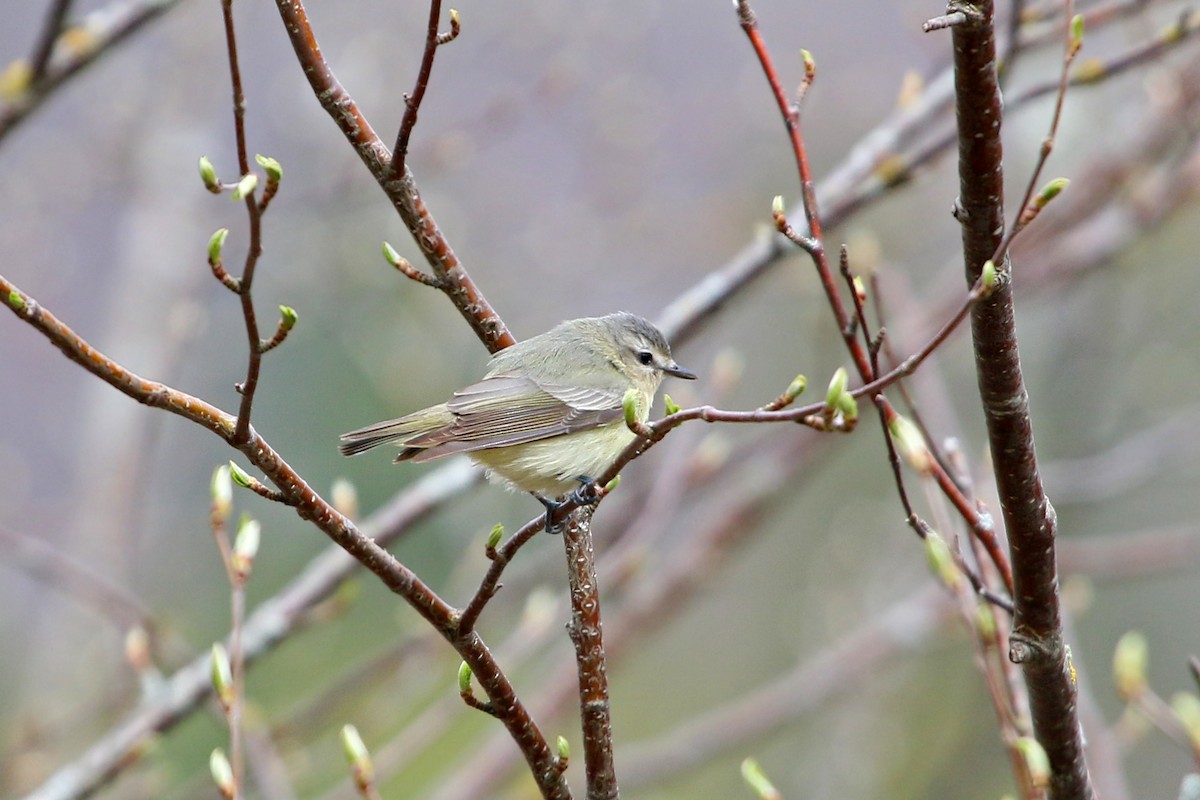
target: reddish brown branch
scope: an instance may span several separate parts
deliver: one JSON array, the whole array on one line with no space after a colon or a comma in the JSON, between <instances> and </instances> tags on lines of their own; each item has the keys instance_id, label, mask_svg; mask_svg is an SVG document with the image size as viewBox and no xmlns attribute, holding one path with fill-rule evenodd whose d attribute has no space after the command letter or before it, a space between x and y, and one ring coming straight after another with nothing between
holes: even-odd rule
<instances>
[{"instance_id":1,"label":"reddish brown branch","mask_svg":"<svg viewBox=\"0 0 1200 800\"><path fill-rule=\"evenodd\" d=\"M336 78L323 57L301 0L276 0L279 12L300 64L318 101L339 127L391 202L426 258L443 290L491 353L513 344L515 339L464 268L421 197L410 169L406 166L393 177L392 156L349 94Z\"/></svg>"},{"instance_id":2,"label":"reddish brown branch","mask_svg":"<svg viewBox=\"0 0 1200 800\"><path fill-rule=\"evenodd\" d=\"M161 408L203 426L243 453L279 489L286 503L379 578L384 585L403 598L454 647L483 686L496 713L522 751L545 798L568 798L570 793L562 776L554 771L554 754L482 639L473 631L458 631L459 612L442 599L416 575L328 503L250 427L247 441L236 442L236 418L212 405L163 384L137 376L98 351L0 275L0 298L17 316L41 332L67 356L98 377L144 405Z\"/></svg>"},{"instance_id":3,"label":"reddish brown branch","mask_svg":"<svg viewBox=\"0 0 1200 800\"><path fill-rule=\"evenodd\" d=\"M1052 770L1051 795L1056 800L1091 800L1093 794L1083 751L1075 703L1075 689L1066 666L1055 557L1055 516L1041 485L1026 392L1019 363L1011 281L998 281L995 290L972 309L972 328L980 393L987 425L998 491L1012 552L1016 613L1009 657L1022 664L1028 686L1035 734L1049 756ZM974 4L981 16L952 29L955 70L960 182L959 209L967 283L977 282L984 264L997 252L1004 232L1002 147L1000 137L1002 106L996 69L993 4L988 0ZM1002 273L1009 273L1006 263L996 265Z\"/></svg>"},{"instance_id":4,"label":"reddish brown branch","mask_svg":"<svg viewBox=\"0 0 1200 800\"><path fill-rule=\"evenodd\" d=\"M409 139L417 121L420 107L427 89L436 53L439 47L457 37L459 29L457 15L452 11L452 31L443 37L439 32L441 0L431 0L425 44L421 62L413 91L404 97L405 109L392 153L392 161L388 174L388 180L393 180L402 174L407 165Z\"/></svg>"},{"instance_id":5,"label":"reddish brown branch","mask_svg":"<svg viewBox=\"0 0 1200 800\"><path fill-rule=\"evenodd\" d=\"M868 382L872 377L869 360L865 351L857 340L851 327L850 318L841 297L823 245L821 222L813 179L799 123L799 108L790 102L783 88L758 26L756 17L747 0L739 0L736 4L740 25L747 36L759 60L772 91L789 135L799 174L803 208L808 228L808 234L802 247L810 254L838 326L862 379ZM812 83L812 69L806 66L806 85ZM800 239L788 236L798 243Z\"/></svg>"}]
</instances>

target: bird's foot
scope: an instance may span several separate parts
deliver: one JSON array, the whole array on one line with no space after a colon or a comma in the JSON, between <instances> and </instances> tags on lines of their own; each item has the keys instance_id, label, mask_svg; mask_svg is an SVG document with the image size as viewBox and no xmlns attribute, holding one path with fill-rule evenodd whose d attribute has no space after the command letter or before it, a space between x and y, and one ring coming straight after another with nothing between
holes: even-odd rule
<instances>
[{"instance_id":1,"label":"bird's foot","mask_svg":"<svg viewBox=\"0 0 1200 800\"><path fill-rule=\"evenodd\" d=\"M569 494L566 500L561 501L550 499L538 494L533 495L546 507L545 528L546 532L553 535L561 533L562 520L555 519L561 509L567 506L576 507L588 505L596 505L599 501L599 491L595 480L587 476L580 476L576 479L581 485Z\"/></svg>"}]
</instances>

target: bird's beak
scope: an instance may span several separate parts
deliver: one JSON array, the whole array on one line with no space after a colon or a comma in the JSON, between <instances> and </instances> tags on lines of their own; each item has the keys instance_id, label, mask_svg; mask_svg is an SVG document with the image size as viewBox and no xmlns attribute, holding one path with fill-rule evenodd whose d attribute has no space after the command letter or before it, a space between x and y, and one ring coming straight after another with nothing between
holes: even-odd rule
<instances>
[{"instance_id":1,"label":"bird's beak","mask_svg":"<svg viewBox=\"0 0 1200 800\"><path fill-rule=\"evenodd\" d=\"M673 361L663 367L663 372L682 379L693 380L697 378L696 374L680 366Z\"/></svg>"}]
</instances>

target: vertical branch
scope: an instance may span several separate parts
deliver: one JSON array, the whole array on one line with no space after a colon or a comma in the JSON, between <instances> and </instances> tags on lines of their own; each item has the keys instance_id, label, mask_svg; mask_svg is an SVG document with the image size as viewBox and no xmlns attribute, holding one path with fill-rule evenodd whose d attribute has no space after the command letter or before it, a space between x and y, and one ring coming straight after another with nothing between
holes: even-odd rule
<instances>
[{"instance_id":1,"label":"vertical branch","mask_svg":"<svg viewBox=\"0 0 1200 800\"><path fill-rule=\"evenodd\" d=\"M441 0L431 0L424 51L413 91L404 97L406 107L398 132L388 176L389 181L402 175L406 165L410 137L417 120L419 109L427 89L437 49L457 36L459 31L459 20L455 10L451 9L451 32L442 37L438 31L440 16Z\"/></svg>"},{"instance_id":2,"label":"vertical branch","mask_svg":"<svg viewBox=\"0 0 1200 800\"><path fill-rule=\"evenodd\" d=\"M1038 469L1026 390L1023 383L1017 345L1010 266L1007 257L998 267L995 290L975 304L971 312L977 375L1001 506L1011 546L1015 591L1015 617L1009 658L1022 665L1029 692L1035 734L1048 755L1052 768L1051 796L1056 800L1093 798L1076 711L1076 691L1066 660L1059 600L1055 547L1055 516L1043 488ZM1001 102L997 73L992 0L983 1L950 9L966 13L966 22L952 27L959 154L960 192L957 214L962 230L966 278L971 285L977 283L984 265L998 249L1004 232L1002 147L1000 138Z\"/></svg>"},{"instance_id":3,"label":"vertical branch","mask_svg":"<svg viewBox=\"0 0 1200 800\"><path fill-rule=\"evenodd\" d=\"M602 625L599 593L591 535L592 506L581 506L568 515L563 525L562 536L566 552L572 613L568 631L575 647L579 679L579 694L588 800L614 800L619 796L613 757L611 719L606 670L606 658L602 640Z\"/></svg>"},{"instance_id":4,"label":"vertical branch","mask_svg":"<svg viewBox=\"0 0 1200 800\"><path fill-rule=\"evenodd\" d=\"M261 369L262 353L261 341L251 291L257 262L262 252L261 233L261 212L255 192L249 191L244 198L249 222L249 244L238 290L248 342L248 359L245 380L237 386L241 398L234 440L237 444L249 441L251 411ZM241 79L231 0L222 0L222 7L232 93L232 99L239 178L247 175L250 171L244 121L245 111L245 100Z\"/></svg>"}]
</instances>

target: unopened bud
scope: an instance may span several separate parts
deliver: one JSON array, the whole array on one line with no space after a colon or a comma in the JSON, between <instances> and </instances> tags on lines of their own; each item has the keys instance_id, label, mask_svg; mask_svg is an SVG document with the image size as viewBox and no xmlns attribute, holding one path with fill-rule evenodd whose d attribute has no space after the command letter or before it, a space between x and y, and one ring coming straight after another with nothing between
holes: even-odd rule
<instances>
[{"instance_id":1,"label":"unopened bud","mask_svg":"<svg viewBox=\"0 0 1200 800\"><path fill-rule=\"evenodd\" d=\"M235 574L243 579L249 574L259 547L261 539L261 526L259 522L243 514L235 536L233 552L231 556L231 565Z\"/></svg>"},{"instance_id":2,"label":"unopened bud","mask_svg":"<svg viewBox=\"0 0 1200 800\"><path fill-rule=\"evenodd\" d=\"M471 687L472 669L464 660L459 667L457 678L460 694L468 694L472 691Z\"/></svg>"},{"instance_id":3,"label":"unopened bud","mask_svg":"<svg viewBox=\"0 0 1200 800\"><path fill-rule=\"evenodd\" d=\"M489 550L493 550L499 543L504 534L504 525L497 523L491 530L486 541L486 548Z\"/></svg>"},{"instance_id":4,"label":"unopened bud","mask_svg":"<svg viewBox=\"0 0 1200 800\"><path fill-rule=\"evenodd\" d=\"M298 319L296 311L292 307L280 304L279 308L281 316L281 321L280 326L282 330L289 331L294 327Z\"/></svg>"},{"instance_id":5,"label":"unopened bud","mask_svg":"<svg viewBox=\"0 0 1200 800\"><path fill-rule=\"evenodd\" d=\"M559 734L556 741L556 749L557 755L560 760L568 760L570 756L570 749L568 740Z\"/></svg>"},{"instance_id":6,"label":"unopened bud","mask_svg":"<svg viewBox=\"0 0 1200 800\"><path fill-rule=\"evenodd\" d=\"M664 406L667 415L672 415L679 412L681 410L679 405L673 401L669 394L664 394Z\"/></svg>"},{"instance_id":7,"label":"unopened bud","mask_svg":"<svg viewBox=\"0 0 1200 800\"><path fill-rule=\"evenodd\" d=\"M774 787L757 761L752 758L745 758L741 764L741 772L742 778L760 800L782 800L782 794Z\"/></svg>"},{"instance_id":8,"label":"unopened bud","mask_svg":"<svg viewBox=\"0 0 1200 800\"><path fill-rule=\"evenodd\" d=\"M228 516L232 507L232 485L229 466L222 465L215 468L210 484L210 491L214 515L219 516L222 520Z\"/></svg>"},{"instance_id":9,"label":"unopened bud","mask_svg":"<svg viewBox=\"0 0 1200 800\"><path fill-rule=\"evenodd\" d=\"M1131 702L1143 693L1147 686L1148 642L1140 632L1131 631L1123 635L1119 640L1114 651L1113 664L1114 682L1118 696L1125 702Z\"/></svg>"},{"instance_id":10,"label":"unopened bud","mask_svg":"<svg viewBox=\"0 0 1200 800\"><path fill-rule=\"evenodd\" d=\"M848 382L848 375L845 367L839 367L833 375L828 386L825 402L826 406L831 407L835 407L840 396L845 392Z\"/></svg>"},{"instance_id":11,"label":"unopened bud","mask_svg":"<svg viewBox=\"0 0 1200 800\"><path fill-rule=\"evenodd\" d=\"M260 155L256 155L255 159L259 166L263 168L267 175L269 181L277 183L281 180L282 174L282 168L279 162L273 158Z\"/></svg>"},{"instance_id":12,"label":"unopened bud","mask_svg":"<svg viewBox=\"0 0 1200 800\"><path fill-rule=\"evenodd\" d=\"M230 800L236 796L236 786L231 765L224 753L219 747L211 752L209 761L210 773L222 796Z\"/></svg>"},{"instance_id":13,"label":"unopened bud","mask_svg":"<svg viewBox=\"0 0 1200 800\"><path fill-rule=\"evenodd\" d=\"M382 251L385 258L390 265L394 267L398 265L404 261L403 257L399 254L389 242L385 241L382 244Z\"/></svg>"},{"instance_id":14,"label":"unopened bud","mask_svg":"<svg viewBox=\"0 0 1200 800\"><path fill-rule=\"evenodd\" d=\"M215 168L211 162L206 156L202 156L199 160L198 165L199 173L207 190L217 194L220 190L220 183L215 172Z\"/></svg>"},{"instance_id":15,"label":"unopened bud","mask_svg":"<svg viewBox=\"0 0 1200 800\"><path fill-rule=\"evenodd\" d=\"M933 458L926 444L925 439L919 428L912 422L902 415L896 413L888 423L889 429L900 453L913 469L922 474L927 474L931 471L933 464Z\"/></svg>"},{"instance_id":16,"label":"unopened bud","mask_svg":"<svg viewBox=\"0 0 1200 800\"><path fill-rule=\"evenodd\" d=\"M952 590L957 590L962 580L962 575L955 562L947 542L935 531L929 529L924 538L925 549L928 562L935 575L941 580L943 584Z\"/></svg>"},{"instance_id":17,"label":"unopened bud","mask_svg":"<svg viewBox=\"0 0 1200 800\"><path fill-rule=\"evenodd\" d=\"M1045 788L1049 786L1051 771L1049 759L1043 747L1036 739L1026 736L1016 738L1015 745L1016 749L1023 759L1032 784L1037 788Z\"/></svg>"},{"instance_id":18,"label":"unopened bud","mask_svg":"<svg viewBox=\"0 0 1200 800\"><path fill-rule=\"evenodd\" d=\"M1200 698L1193 694L1181 692L1171 696L1171 707L1176 717L1187 734L1192 747L1194 751L1200 752Z\"/></svg>"},{"instance_id":19,"label":"unopened bud","mask_svg":"<svg viewBox=\"0 0 1200 800\"><path fill-rule=\"evenodd\" d=\"M251 196L257 187L258 181L258 176L253 173L249 173L241 178L235 186L231 194L233 201L239 201L247 197Z\"/></svg>"},{"instance_id":20,"label":"unopened bud","mask_svg":"<svg viewBox=\"0 0 1200 800\"><path fill-rule=\"evenodd\" d=\"M244 488L250 488L253 480L243 469L234 462L230 460L229 465L229 475L233 482Z\"/></svg>"},{"instance_id":21,"label":"unopened bud","mask_svg":"<svg viewBox=\"0 0 1200 800\"><path fill-rule=\"evenodd\" d=\"M228 228L222 228L214 232L210 238L208 245L208 259L210 264L217 264L221 259L222 249L229 232Z\"/></svg>"},{"instance_id":22,"label":"unopened bud","mask_svg":"<svg viewBox=\"0 0 1200 800\"><path fill-rule=\"evenodd\" d=\"M230 706L234 697L235 690L230 662L227 651L221 643L214 643L211 652L211 679L219 700L226 709Z\"/></svg>"},{"instance_id":23,"label":"unopened bud","mask_svg":"<svg viewBox=\"0 0 1200 800\"><path fill-rule=\"evenodd\" d=\"M807 379L805 375L799 374L794 378L785 391L785 395L789 400L793 400L805 391L807 387Z\"/></svg>"},{"instance_id":24,"label":"unopened bud","mask_svg":"<svg viewBox=\"0 0 1200 800\"><path fill-rule=\"evenodd\" d=\"M635 428L640 424L638 407L641 394L636 388L631 387L625 391L622 403L624 418L626 425L631 428Z\"/></svg>"}]
</instances>

